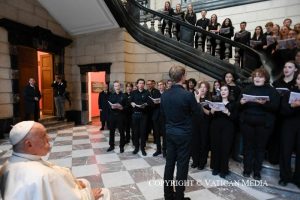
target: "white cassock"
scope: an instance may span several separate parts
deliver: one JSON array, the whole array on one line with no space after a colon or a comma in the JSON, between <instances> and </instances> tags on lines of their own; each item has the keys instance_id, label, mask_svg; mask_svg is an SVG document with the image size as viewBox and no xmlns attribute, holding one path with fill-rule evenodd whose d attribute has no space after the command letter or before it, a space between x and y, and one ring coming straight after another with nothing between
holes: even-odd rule
<instances>
[{"instance_id":1,"label":"white cassock","mask_svg":"<svg viewBox=\"0 0 300 200\"><path fill-rule=\"evenodd\" d=\"M76 179L68 168L57 166L41 159L41 156L17 153L14 152L7 162L2 167L0 173L0 185L1 195L4 200L94 200L89 182L84 179L77 179L82 181L86 184L86 188L82 188L76 183ZM101 199L105 200L110 199L110 194L108 190L103 188L101 192L105 195Z\"/></svg>"}]
</instances>

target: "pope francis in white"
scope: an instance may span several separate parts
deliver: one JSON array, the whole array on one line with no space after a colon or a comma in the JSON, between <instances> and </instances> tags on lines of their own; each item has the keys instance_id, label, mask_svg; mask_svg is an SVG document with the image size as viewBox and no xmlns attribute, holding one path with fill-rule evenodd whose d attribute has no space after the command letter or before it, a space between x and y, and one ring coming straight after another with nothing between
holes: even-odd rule
<instances>
[{"instance_id":1,"label":"pope francis in white","mask_svg":"<svg viewBox=\"0 0 300 200\"><path fill-rule=\"evenodd\" d=\"M110 194L108 190L103 188L91 189L89 182L84 179L76 179L68 168L57 166L49 162L42 160L42 156L46 155L50 151L50 146L47 133L43 125L32 121L25 121L17 124L11 130L9 138L13 146L13 154L9 159L2 167L0 173L0 185L1 195L4 200L89 200L100 199L106 200L110 199Z\"/></svg>"}]
</instances>

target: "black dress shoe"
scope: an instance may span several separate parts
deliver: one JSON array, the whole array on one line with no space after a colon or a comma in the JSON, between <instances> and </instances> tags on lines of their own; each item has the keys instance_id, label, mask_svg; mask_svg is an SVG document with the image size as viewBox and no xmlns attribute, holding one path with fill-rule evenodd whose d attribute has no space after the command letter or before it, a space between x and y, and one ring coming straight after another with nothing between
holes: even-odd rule
<instances>
[{"instance_id":1,"label":"black dress shoe","mask_svg":"<svg viewBox=\"0 0 300 200\"><path fill-rule=\"evenodd\" d=\"M224 179L226 179L227 174L225 173L220 173L219 176Z\"/></svg>"},{"instance_id":2,"label":"black dress shoe","mask_svg":"<svg viewBox=\"0 0 300 200\"><path fill-rule=\"evenodd\" d=\"M240 163L242 163L243 159L242 157L238 156L234 157L232 159L237 162Z\"/></svg>"},{"instance_id":3,"label":"black dress shoe","mask_svg":"<svg viewBox=\"0 0 300 200\"><path fill-rule=\"evenodd\" d=\"M219 174L219 170L213 170L212 172L212 176L213 174L214 176Z\"/></svg>"},{"instance_id":4,"label":"black dress shoe","mask_svg":"<svg viewBox=\"0 0 300 200\"><path fill-rule=\"evenodd\" d=\"M280 179L278 183L279 185L283 186L287 186L287 181L286 181L282 179Z\"/></svg>"},{"instance_id":5,"label":"black dress shoe","mask_svg":"<svg viewBox=\"0 0 300 200\"><path fill-rule=\"evenodd\" d=\"M157 151L152 155L155 157L161 154L161 151Z\"/></svg>"},{"instance_id":6,"label":"black dress shoe","mask_svg":"<svg viewBox=\"0 0 300 200\"><path fill-rule=\"evenodd\" d=\"M115 147L111 146L107 149L107 152L109 152L113 150L115 149L113 148Z\"/></svg>"},{"instance_id":7,"label":"black dress shoe","mask_svg":"<svg viewBox=\"0 0 300 200\"><path fill-rule=\"evenodd\" d=\"M137 154L139 150L137 149L136 149L131 153L136 154Z\"/></svg>"},{"instance_id":8,"label":"black dress shoe","mask_svg":"<svg viewBox=\"0 0 300 200\"><path fill-rule=\"evenodd\" d=\"M201 165L197 167L198 170L202 170L206 167Z\"/></svg>"},{"instance_id":9,"label":"black dress shoe","mask_svg":"<svg viewBox=\"0 0 300 200\"><path fill-rule=\"evenodd\" d=\"M146 156L147 154L145 150L143 148L141 151L143 156Z\"/></svg>"},{"instance_id":10,"label":"black dress shoe","mask_svg":"<svg viewBox=\"0 0 300 200\"><path fill-rule=\"evenodd\" d=\"M196 168L198 165L194 163L192 163L191 166L191 168Z\"/></svg>"},{"instance_id":11,"label":"black dress shoe","mask_svg":"<svg viewBox=\"0 0 300 200\"><path fill-rule=\"evenodd\" d=\"M243 175L244 177L249 178L250 177L250 173L249 172L245 172L244 170Z\"/></svg>"},{"instance_id":12,"label":"black dress shoe","mask_svg":"<svg viewBox=\"0 0 300 200\"><path fill-rule=\"evenodd\" d=\"M120 153L123 153L124 151L124 147L120 147Z\"/></svg>"},{"instance_id":13,"label":"black dress shoe","mask_svg":"<svg viewBox=\"0 0 300 200\"><path fill-rule=\"evenodd\" d=\"M253 179L257 180L261 180L261 176L259 172L257 172L253 174Z\"/></svg>"}]
</instances>

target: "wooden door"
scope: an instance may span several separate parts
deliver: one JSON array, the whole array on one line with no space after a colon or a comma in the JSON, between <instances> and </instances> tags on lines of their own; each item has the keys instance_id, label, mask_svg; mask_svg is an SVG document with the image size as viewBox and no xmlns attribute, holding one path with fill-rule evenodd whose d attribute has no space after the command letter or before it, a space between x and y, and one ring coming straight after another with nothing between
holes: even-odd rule
<instances>
[{"instance_id":1,"label":"wooden door","mask_svg":"<svg viewBox=\"0 0 300 200\"><path fill-rule=\"evenodd\" d=\"M34 78L36 81L37 86L38 84L38 67L37 52L35 49L27 47L19 46L17 51L18 53L18 59L19 75L20 105L20 117L23 119L25 115L24 108L24 90L26 85L28 84L29 78Z\"/></svg>"},{"instance_id":2,"label":"wooden door","mask_svg":"<svg viewBox=\"0 0 300 200\"><path fill-rule=\"evenodd\" d=\"M53 62L52 55L50 54L40 55L41 71L41 90L43 98L42 99L42 111L43 115L53 115L54 113L53 91L51 85L53 81Z\"/></svg>"}]
</instances>

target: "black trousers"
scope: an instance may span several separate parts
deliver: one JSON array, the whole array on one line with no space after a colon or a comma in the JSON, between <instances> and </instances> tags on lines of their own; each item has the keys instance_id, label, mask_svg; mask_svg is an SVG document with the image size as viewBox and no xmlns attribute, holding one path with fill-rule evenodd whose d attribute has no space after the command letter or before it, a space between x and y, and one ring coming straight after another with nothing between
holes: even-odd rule
<instances>
[{"instance_id":1,"label":"black trousers","mask_svg":"<svg viewBox=\"0 0 300 200\"><path fill-rule=\"evenodd\" d=\"M267 146L268 154L268 159L270 163L275 165L278 164L279 164L280 150L280 138L282 127L282 122L284 119L284 117L280 115L278 115L276 121L274 129L270 137L270 139Z\"/></svg>"},{"instance_id":2,"label":"black trousers","mask_svg":"<svg viewBox=\"0 0 300 200\"><path fill-rule=\"evenodd\" d=\"M120 148L123 148L125 144L124 124L124 115L121 113L111 113L110 118L110 130L109 145L112 147L116 146L115 145L115 130L118 129L120 134Z\"/></svg>"},{"instance_id":3,"label":"black trousers","mask_svg":"<svg viewBox=\"0 0 300 200\"><path fill-rule=\"evenodd\" d=\"M211 166L213 170L217 170L221 173L227 174L228 172L228 165L230 154L231 147L233 139L234 133L234 123L231 121L227 119L223 118L216 118L211 121L210 129L211 135Z\"/></svg>"},{"instance_id":4,"label":"black trousers","mask_svg":"<svg viewBox=\"0 0 300 200\"><path fill-rule=\"evenodd\" d=\"M193 165L198 166L200 165L200 162L201 152L206 151L204 148L207 149L206 147L201 148L202 143L201 139L203 138L200 132L201 132L201 128L202 122L196 117L198 116L193 116L192 120L193 128L192 133L191 152L191 156L193 161ZM203 144L206 145L208 144ZM202 150L204 151L201 151Z\"/></svg>"},{"instance_id":5,"label":"black trousers","mask_svg":"<svg viewBox=\"0 0 300 200\"><path fill-rule=\"evenodd\" d=\"M33 118L35 122L38 122L39 120L40 109L39 108L38 103L35 103L34 107L33 112L27 113L29 112L25 112L24 120L26 120L24 121L31 120L32 118L32 114L33 116Z\"/></svg>"},{"instance_id":6,"label":"black trousers","mask_svg":"<svg viewBox=\"0 0 300 200\"><path fill-rule=\"evenodd\" d=\"M133 143L133 130L131 134L132 126L132 114L130 113L128 114L126 114L125 117L125 139L126 143L130 141L131 138L132 140Z\"/></svg>"},{"instance_id":7,"label":"black trousers","mask_svg":"<svg viewBox=\"0 0 300 200\"><path fill-rule=\"evenodd\" d=\"M153 128L153 134L155 143L157 147L157 151L161 151L162 147L161 145L161 141L160 126L159 120L152 120Z\"/></svg>"},{"instance_id":8,"label":"black trousers","mask_svg":"<svg viewBox=\"0 0 300 200\"><path fill-rule=\"evenodd\" d=\"M162 148L163 152L167 153L166 152L167 147L166 142L166 135L165 120L161 118L160 119L160 135L162 136L163 140L162 145L163 143Z\"/></svg>"},{"instance_id":9,"label":"black trousers","mask_svg":"<svg viewBox=\"0 0 300 200\"><path fill-rule=\"evenodd\" d=\"M261 171L262 163L264 159L266 148L270 134L272 133L272 128L274 127L266 127L265 124L265 117L263 116L248 116L246 120L241 124L241 132L243 133L244 155L244 170L246 173L250 173L254 170L254 173L259 173Z\"/></svg>"},{"instance_id":10,"label":"black trousers","mask_svg":"<svg viewBox=\"0 0 300 200\"><path fill-rule=\"evenodd\" d=\"M185 187L183 183L187 180L188 171L190 154L191 139L192 139L191 135L173 135L166 132L167 148L167 152L165 169L164 174L164 196L166 200L174 200L172 199L181 200L184 198L184 193ZM175 186L176 193L174 192L173 187L171 183L174 179L173 175L174 173L175 165L177 166L177 170Z\"/></svg>"},{"instance_id":11,"label":"black trousers","mask_svg":"<svg viewBox=\"0 0 300 200\"><path fill-rule=\"evenodd\" d=\"M132 116L132 121L134 136L134 143L135 149L139 149L140 146L142 150L143 149L144 149L146 145L146 137L147 115L143 113L140 113L134 112Z\"/></svg>"},{"instance_id":12,"label":"black trousers","mask_svg":"<svg viewBox=\"0 0 300 200\"><path fill-rule=\"evenodd\" d=\"M296 119L288 119L283 121L281 135L281 140L280 165L280 178L285 181L289 182L293 179L296 184L300 184L300 129L299 118L294 118ZM296 158L295 169L294 176L291 169L291 159L292 153L295 147L296 147Z\"/></svg>"},{"instance_id":13,"label":"black trousers","mask_svg":"<svg viewBox=\"0 0 300 200\"><path fill-rule=\"evenodd\" d=\"M210 118L206 115L204 113L204 116L200 125L200 132L198 130L198 134L200 133L200 138L199 142L201 143L196 143L196 145L195 147L197 151L196 153L196 157L192 160L194 161L195 158L196 161L199 160L199 167L202 168L206 165L208 156L208 154L210 147L210 139L209 132L210 122Z\"/></svg>"}]
</instances>

